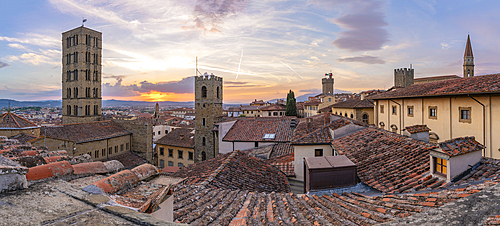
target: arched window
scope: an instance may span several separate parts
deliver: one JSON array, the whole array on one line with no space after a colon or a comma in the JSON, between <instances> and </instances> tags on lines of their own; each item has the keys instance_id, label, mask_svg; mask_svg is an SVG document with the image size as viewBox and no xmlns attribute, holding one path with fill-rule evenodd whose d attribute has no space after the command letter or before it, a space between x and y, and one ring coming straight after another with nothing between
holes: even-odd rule
<instances>
[{"instance_id":1,"label":"arched window","mask_svg":"<svg viewBox=\"0 0 500 226\"><path fill-rule=\"evenodd\" d=\"M201 90L202 94L202 98L206 98L207 96L207 90L206 86L202 86Z\"/></svg>"},{"instance_id":2,"label":"arched window","mask_svg":"<svg viewBox=\"0 0 500 226\"><path fill-rule=\"evenodd\" d=\"M206 152L204 151L202 151L201 156L201 160L203 161L207 159L206 154Z\"/></svg>"},{"instance_id":3,"label":"arched window","mask_svg":"<svg viewBox=\"0 0 500 226\"><path fill-rule=\"evenodd\" d=\"M67 115L71 115L71 106L69 105L67 105Z\"/></svg>"},{"instance_id":4,"label":"arched window","mask_svg":"<svg viewBox=\"0 0 500 226\"><path fill-rule=\"evenodd\" d=\"M67 88L67 98L71 98L71 88Z\"/></svg>"},{"instance_id":5,"label":"arched window","mask_svg":"<svg viewBox=\"0 0 500 226\"><path fill-rule=\"evenodd\" d=\"M368 114L363 114L362 118L362 122L368 124L369 122L369 118Z\"/></svg>"},{"instance_id":6,"label":"arched window","mask_svg":"<svg viewBox=\"0 0 500 226\"><path fill-rule=\"evenodd\" d=\"M344 116L347 117L347 112L346 113L345 111Z\"/></svg>"},{"instance_id":7,"label":"arched window","mask_svg":"<svg viewBox=\"0 0 500 226\"><path fill-rule=\"evenodd\" d=\"M217 95L217 99L220 99L219 88L218 86L216 89Z\"/></svg>"},{"instance_id":8,"label":"arched window","mask_svg":"<svg viewBox=\"0 0 500 226\"><path fill-rule=\"evenodd\" d=\"M467 76L470 77L470 69L468 69L467 72Z\"/></svg>"},{"instance_id":9,"label":"arched window","mask_svg":"<svg viewBox=\"0 0 500 226\"><path fill-rule=\"evenodd\" d=\"M202 146L206 146L206 138L204 137L202 137Z\"/></svg>"},{"instance_id":10,"label":"arched window","mask_svg":"<svg viewBox=\"0 0 500 226\"><path fill-rule=\"evenodd\" d=\"M350 117L351 118L353 118L353 114L351 112Z\"/></svg>"}]
</instances>

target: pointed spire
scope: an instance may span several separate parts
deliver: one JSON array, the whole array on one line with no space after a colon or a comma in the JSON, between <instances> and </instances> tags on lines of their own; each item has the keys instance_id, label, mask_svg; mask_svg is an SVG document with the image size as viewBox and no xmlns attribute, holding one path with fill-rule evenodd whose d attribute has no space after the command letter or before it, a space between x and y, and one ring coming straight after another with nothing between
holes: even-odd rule
<instances>
[{"instance_id":1,"label":"pointed spire","mask_svg":"<svg viewBox=\"0 0 500 226\"><path fill-rule=\"evenodd\" d=\"M471 44L470 39L470 35L468 35L466 47L464 55L464 57L473 57L473 53Z\"/></svg>"}]
</instances>

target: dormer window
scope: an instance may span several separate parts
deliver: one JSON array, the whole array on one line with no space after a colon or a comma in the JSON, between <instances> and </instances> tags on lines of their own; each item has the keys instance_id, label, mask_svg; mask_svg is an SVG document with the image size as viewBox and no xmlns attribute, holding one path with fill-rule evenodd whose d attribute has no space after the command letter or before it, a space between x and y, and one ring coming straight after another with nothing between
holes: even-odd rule
<instances>
[{"instance_id":1,"label":"dormer window","mask_svg":"<svg viewBox=\"0 0 500 226\"><path fill-rule=\"evenodd\" d=\"M264 139L275 139L275 134L265 134L263 138Z\"/></svg>"}]
</instances>

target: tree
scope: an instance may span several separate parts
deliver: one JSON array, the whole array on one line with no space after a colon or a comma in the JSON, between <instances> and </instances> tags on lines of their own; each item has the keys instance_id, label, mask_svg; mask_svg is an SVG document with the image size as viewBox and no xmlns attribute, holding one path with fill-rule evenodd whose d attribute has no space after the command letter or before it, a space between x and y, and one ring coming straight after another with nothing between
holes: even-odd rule
<instances>
[{"instance_id":1,"label":"tree","mask_svg":"<svg viewBox=\"0 0 500 226\"><path fill-rule=\"evenodd\" d=\"M288 116L297 116L296 100L294 96L294 92L290 90L288 94L287 95L286 110L285 115Z\"/></svg>"}]
</instances>

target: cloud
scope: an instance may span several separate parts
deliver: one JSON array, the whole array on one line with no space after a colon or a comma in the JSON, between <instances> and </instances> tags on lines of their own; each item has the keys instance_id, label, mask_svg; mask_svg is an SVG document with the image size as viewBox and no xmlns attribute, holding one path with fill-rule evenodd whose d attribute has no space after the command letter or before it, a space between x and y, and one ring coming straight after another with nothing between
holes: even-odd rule
<instances>
[{"instance_id":1,"label":"cloud","mask_svg":"<svg viewBox=\"0 0 500 226\"><path fill-rule=\"evenodd\" d=\"M28 49L24 46L20 44L16 43L9 43L8 45L9 47L23 50L27 50Z\"/></svg>"},{"instance_id":2,"label":"cloud","mask_svg":"<svg viewBox=\"0 0 500 226\"><path fill-rule=\"evenodd\" d=\"M2 62L0 62L0 69L3 68L10 66L10 64Z\"/></svg>"},{"instance_id":3,"label":"cloud","mask_svg":"<svg viewBox=\"0 0 500 226\"><path fill-rule=\"evenodd\" d=\"M314 93L319 93L323 91L320 89L306 89L304 90L299 90L299 92L303 92Z\"/></svg>"},{"instance_id":4,"label":"cloud","mask_svg":"<svg viewBox=\"0 0 500 226\"><path fill-rule=\"evenodd\" d=\"M27 44L45 47L59 47L60 45L61 40L59 40L55 37L41 34L29 33L25 34L20 34L25 37L20 38L16 38L3 36L0 36L0 41L7 41L13 43L18 43ZM10 44L9 47L15 48L24 47L23 45L17 44Z\"/></svg>"},{"instance_id":5,"label":"cloud","mask_svg":"<svg viewBox=\"0 0 500 226\"><path fill-rule=\"evenodd\" d=\"M384 20L385 14L379 11L383 4L381 1L375 1L361 0L357 1L321 0L312 0L313 3L337 8L338 7L345 7L345 14L335 19L330 19L331 22L346 30L339 33L339 37L331 43L338 48L350 51L362 51L377 50L381 49L383 44L388 41L388 33L383 27L388 25Z\"/></svg>"},{"instance_id":6,"label":"cloud","mask_svg":"<svg viewBox=\"0 0 500 226\"><path fill-rule=\"evenodd\" d=\"M183 27L189 29L197 29L201 30L215 33L219 33L220 29L219 25L228 17L236 14L244 10L248 4L250 0L221 0L217 1L211 0L198 0L196 3L193 14L194 20L193 19L194 25L188 26Z\"/></svg>"},{"instance_id":7,"label":"cloud","mask_svg":"<svg viewBox=\"0 0 500 226\"><path fill-rule=\"evenodd\" d=\"M118 78L116 83L113 85L109 83L103 83L103 96L121 96L125 97L138 96L142 93L150 93L151 91L155 91L165 93L190 94L194 93L194 77L192 76L190 77L186 77L179 81L164 82L154 83L146 81L143 81L138 84L126 85L122 85L122 79Z\"/></svg>"},{"instance_id":8,"label":"cloud","mask_svg":"<svg viewBox=\"0 0 500 226\"><path fill-rule=\"evenodd\" d=\"M116 75L105 73L101 73L103 74L103 78L115 79L118 80L116 81L121 80L125 78L129 76L127 75Z\"/></svg>"},{"instance_id":9,"label":"cloud","mask_svg":"<svg viewBox=\"0 0 500 226\"><path fill-rule=\"evenodd\" d=\"M364 55L364 56L353 57L349 57L343 58L338 59L338 62L357 62L369 64L385 64L385 61L382 59L378 57L376 57Z\"/></svg>"},{"instance_id":10,"label":"cloud","mask_svg":"<svg viewBox=\"0 0 500 226\"><path fill-rule=\"evenodd\" d=\"M54 61L58 58L50 57L52 53L45 51L41 51L45 54L29 53L24 53L18 56L10 55L3 58L7 61L12 62L19 61L24 63L27 64L37 65L45 63L56 65L60 65L60 61Z\"/></svg>"}]
</instances>

